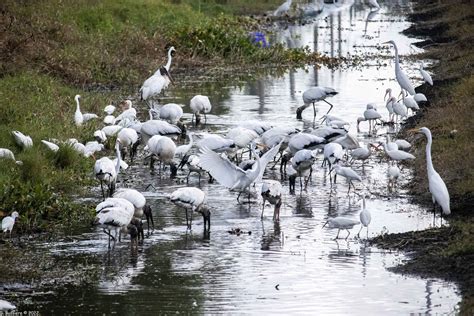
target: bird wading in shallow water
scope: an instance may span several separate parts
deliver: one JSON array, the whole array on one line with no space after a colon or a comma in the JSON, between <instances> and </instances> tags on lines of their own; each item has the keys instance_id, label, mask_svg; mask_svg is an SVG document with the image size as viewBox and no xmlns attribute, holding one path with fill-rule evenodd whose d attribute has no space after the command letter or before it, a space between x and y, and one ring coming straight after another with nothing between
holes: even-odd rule
<instances>
[{"instance_id":1,"label":"bird wading in shallow water","mask_svg":"<svg viewBox=\"0 0 474 316\"><path fill-rule=\"evenodd\" d=\"M327 114L333 109L333 105L324 99L333 96L339 93L332 88L318 86L310 88L304 92L302 97L303 99L304 105L299 107L296 112L297 116L296 119L302 119L302 112L311 104L313 105L314 119L316 118L317 110L316 112L315 104L316 102L323 101L330 105L330 108L326 114Z\"/></svg>"}]
</instances>

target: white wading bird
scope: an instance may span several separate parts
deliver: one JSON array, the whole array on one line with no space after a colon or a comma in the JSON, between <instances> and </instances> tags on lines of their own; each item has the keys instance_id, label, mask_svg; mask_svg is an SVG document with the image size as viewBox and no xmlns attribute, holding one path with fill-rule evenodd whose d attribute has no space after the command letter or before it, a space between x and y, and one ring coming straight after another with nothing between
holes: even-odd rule
<instances>
[{"instance_id":1,"label":"white wading bird","mask_svg":"<svg viewBox=\"0 0 474 316\"><path fill-rule=\"evenodd\" d=\"M366 208L366 203L365 196L363 196L362 206L362 210L359 215L361 224L362 224L359 231L357 235L359 238L361 232L364 226L365 227L367 228L367 239L368 237L368 233L369 227L368 227L371 222L371 215L370 211Z\"/></svg>"},{"instance_id":2,"label":"white wading bird","mask_svg":"<svg viewBox=\"0 0 474 316\"><path fill-rule=\"evenodd\" d=\"M46 147L47 148L51 151L53 152L57 152L59 150L59 146L56 144L52 142L44 140L41 140L41 141Z\"/></svg>"},{"instance_id":3,"label":"white wading bird","mask_svg":"<svg viewBox=\"0 0 474 316\"><path fill-rule=\"evenodd\" d=\"M389 41L381 44L392 44L395 50L395 71L396 79L399 84L401 88L401 89L406 91L411 95L415 95L415 90L407 75L404 73L400 66L399 61L398 49L397 46L393 40Z\"/></svg>"},{"instance_id":4,"label":"white wading bird","mask_svg":"<svg viewBox=\"0 0 474 316\"><path fill-rule=\"evenodd\" d=\"M424 70L423 67L424 67L423 63L421 63L419 69L421 75L424 81L430 85L433 86L433 82L432 78L429 73Z\"/></svg>"},{"instance_id":5,"label":"white wading bird","mask_svg":"<svg viewBox=\"0 0 474 316\"><path fill-rule=\"evenodd\" d=\"M175 176L177 172L177 168L173 160L175 155L176 147L175 143L169 138L164 136L156 135L149 140L145 149L151 153L150 158L150 169L153 170L154 158L156 157L160 162L160 173L162 168L162 164L166 164L170 165L171 173L171 177Z\"/></svg>"},{"instance_id":6,"label":"white wading bird","mask_svg":"<svg viewBox=\"0 0 474 316\"><path fill-rule=\"evenodd\" d=\"M126 199L120 198L107 198L106 200L100 203L96 207L96 215L95 219L94 224L103 226L103 230L108 236L108 246L110 249L110 242L111 238L114 242L117 238L117 233L120 242L120 230L126 230L132 219L134 214L134 205ZM113 237L111 232L113 229L115 233Z\"/></svg>"},{"instance_id":7,"label":"white wading bird","mask_svg":"<svg viewBox=\"0 0 474 316\"><path fill-rule=\"evenodd\" d=\"M201 167L205 170L222 185L232 190L240 191L236 201L239 201L240 195L256 181L261 181L265 169L268 163L273 160L280 147L281 143L269 150L261 157L256 154L254 142L252 143L251 150L255 156L257 161L252 167L251 169L245 171L232 163L228 159L223 157L206 147L201 148L200 163Z\"/></svg>"},{"instance_id":8,"label":"white wading bird","mask_svg":"<svg viewBox=\"0 0 474 316\"><path fill-rule=\"evenodd\" d=\"M12 134L17 145L21 147L24 150L32 147L33 146L33 142L30 136L25 135L22 133L18 131L12 131Z\"/></svg>"},{"instance_id":9,"label":"white wading bird","mask_svg":"<svg viewBox=\"0 0 474 316\"><path fill-rule=\"evenodd\" d=\"M80 100L81 96L80 95L76 95L75 97L76 105L76 110L74 116L74 118L76 126L81 126L83 123L95 118L99 118L98 117L96 114L88 113L82 113L80 107Z\"/></svg>"},{"instance_id":10,"label":"white wading bird","mask_svg":"<svg viewBox=\"0 0 474 316\"><path fill-rule=\"evenodd\" d=\"M4 148L0 148L0 159L10 159L14 161L15 161L16 164L21 165L23 164L23 162L18 160L19 161L15 160L15 157L12 151L8 149Z\"/></svg>"},{"instance_id":11,"label":"white wading bird","mask_svg":"<svg viewBox=\"0 0 474 316\"><path fill-rule=\"evenodd\" d=\"M186 220L187 228L190 229L192 228L192 222L193 212L199 212L203 217L204 230L206 231L210 230L210 217L211 215L210 210L205 203L206 197L205 193L201 190L197 188L191 187L186 187L175 190L170 196L170 200L176 205L184 208L186 212ZM188 214L188 209L191 209L191 214Z\"/></svg>"},{"instance_id":12,"label":"white wading bird","mask_svg":"<svg viewBox=\"0 0 474 316\"><path fill-rule=\"evenodd\" d=\"M330 105L330 108L326 114L330 112L333 107L333 105L327 101L326 102L326 97L330 97L339 94L333 88L316 86L308 89L304 92L302 97L303 99L304 105L299 107L297 110L297 119L302 119L302 111L304 110L311 104L313 105L314 117L315 119L317 111L315 107L315 103L319 101L323 101Z\"/></svg>"},{"instance_id":13,"label":"white wading bird","mask_svg":"<svg viewBox=\"0 0 474 316\"><path fill-rule=\"evenodd\" d=\"M367 0L367 5L372 9L380 10L378 9L380 9L380 5L378 4L377 0Z\"/></svg>"},{"instance_id":14,"label":"white wading bird","mask_svg":"<svg viewBox=\"0 0 474 316\"><path fill-rule=\"evenodd\" d=\"M283 188L280 182L272 180L264 180L262 186L261 191L261 195L263 199L262 212L261 217L263 220L263 216L265 207L265 202L268 201L272 205L274 205L274 210L273 221L279 221L280 208L282 203L282 197Z\"/></svg>"},{"instance_id":15,"label":"white wading bird","mask_svg":"<svg viewBox=\"0 0 474 316\"><path fill-rule=\"evenodd\" d=\"M16 306L5 300L0 300L0 311L7 311L16 309Z\"/></svg>"},{"instance_id":16,"label":"white wading bird","mask_svg":"<svg viewBox=\"0 0 474 316\"><path fill-rule=\"evenodd\" d=\"M120 145L120 141L117 139L115 147L117 159L114 164L114 161L107 157L104 157L96 161L94 167L94 173L96 178L100 181L102 194L104 199L106 198L103 186L105 182L108 188L108 196L112 196L115 189L115 185L120 168L121 164Z\"/></svg>"},{"instance_id":17,"label":"white wading bird","mask_svg":"<svg viewBox=\"0 0 474 316\"><path fill-rule=\"evenodd\" d=\"M170 47L168 51L168 60L166 65L161 67L151 76L147 79L145 81L140 89L140 99L143 101L147 101L147 99L152 98L160 94L163 89L166 89L170 82L173 82L172 78L169 73L172 59L172 56L175 51L174 47Z\"/></svg>"},{"instance_id":18,"label":"white wading bird","mask_svg":"<svg viewBox=\"0 0 474 316\"><path fill-rule=\"evenodd\" d=\"M392 90L391 88L387 88L384 97L384 102L386 99L386 107L389 113L389 121L392 122L393 122L394 113L393 106L397 101L397 99L393 96L392 95ZM388 95L388 99L387 97Z\"/></svg>"},{"instance_id":19,"label":"white wading bird","mask_svg":"<svg viewBox=\"0 0 474 316\"><path fill-rule=\"evenodd\" d=\"M11 215L6 217L2 219L1 228L2 226L2 231L4 234L8 232L11 239L11 235L15 222L16 218L20 217L19 216L18 212L14 211Z\"/></svg>"},{"instance_id":20,"label":"white wading bird","mask_svg":"<svg viewBox=\"0 0 474 316\"><path fill-rule=\"evenodd\" d=\"M183 112L182 105L177 104L173 103L169 103L162 106L159 111L159 115L160 119L164 120L171 124L177 124L183 115Z\"/></svg>"},{"instance_id":21,"label":"white wading bird","mask_svg":"<svg viewBox=\"0 0 474 316\"><path fill-rule=\"evenodd\" d=\"M434 211L436 214L436 203L440 206L442 210L442 215L448 215L451 213L450 206L450 198L448 190L443 180L433 167L432 159L431 155L432 137L431 131L425 127L421 127L418 131L426 136L427 140L426 151L426 160L427 172L429 184L429 190L432 195L432 199L434 207Z\"/></svg>"},{"instance_id":22,"label":"white wading bird","mask_svg":"<svg viewBox=\"0 0 474 316\"><path fill-rule=\"evenodd\" d=\"M360 224L361 223L357 220L345 217L339 216L339 217L327 219L329 220L323 225L323 229L327 224L329 228L337 228L338 230L337 237L336 235L335 239L338 239L340 231L340 230L344 229L347 230L348 234L345 239L349 237L350 233L349 229L351 229L356 225Z\"/></svg>"},{"instance_id":23,"label":"white wading bird","mask_svg":"<svg viewBox=\"0 0 474 316\"><path fill-rule=\"evenodd\" d=\"M289 11L291 7L292 1L293 0L287 0L277 8L274 13L274 16L281 16L287 14L288 14Z\"/></svg>"},{"instance_id":24,"label":"white wading bird","mask_svg":"<svg viewBox=\"0 0 474 316\"><path fill-rule=\"evenodd\" d=\"M349 183L348 188L348 194L349 194L351 186L351 184L355 191L356 190L355 186L352 181L357 181L362 182L362 179L352 168L348 167L343 167L339 165L334 166L334 170L336 174L334 177L334 183L336 183L336 176L339 175L347 179Z\"/></svg>"},{"instance_id":25,"label":"white wading bird","mask_svg":"<svg viewBox=\"0 0 474 316\"><path fill-rule=\"evenodd\" d=\"M194 116L196 116L196 124L197 126L200 122L200 114L203 113L205 119L205 123L207 123L207 119L206 114L210 112L212 108L212 106L208 97L207 96L199 95L195 95L190 101L190 107L193 113L192 122L194 121Z\"/></svg>"}]
</instances>

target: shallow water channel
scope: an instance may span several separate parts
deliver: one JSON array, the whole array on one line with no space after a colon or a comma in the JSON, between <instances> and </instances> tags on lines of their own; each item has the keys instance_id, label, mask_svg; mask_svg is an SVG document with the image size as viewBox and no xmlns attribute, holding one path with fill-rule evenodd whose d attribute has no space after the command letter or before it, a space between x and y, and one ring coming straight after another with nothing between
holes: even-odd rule
<instances>
[{"instance_id":1,"label":"shallow water channel","mask_svg":"<svg viewBox=\"0 0 474 316\"><path fill-rule=\"evenodd\" d=\"M67 291L50 288L52 292L34 297L33 304L46 314L92 313L138 315L164 313L315 314L364 314L450 313L454 311L460 299L456 285L434 279L423 279L395 274L386 269L406 261L405 255L383 251L365 244L365 231L362 240L354 238L359 227L353 229L348 239L333 240L337 231L321 227L329 217L340 215L358 218L360 203L358 196L352 193L347 196L347 185L341 177L332 187L319 157L308 190L300 195L298 183L296 195L289 195L288 182L284 182L285 193L279 224L272 221L273 208L267 204L264 221L260 221L261 199L255 197L251 207L236 203L237 193L231 192L216 183L209 185L205 176L199 184L208 195L208 203L212 208L211 231L209 235L203 234L202 219L196 215L192 231L186 231L184 212L170 203L166 197L174 190L185 185L185 171L171 181L166 173L160 180L140 161L125 171L118 186L135 188L144 193L154 212L157 229L145 240L136 253L131 253L128 239L108 252L106 236L98 229L93 228L76 237L74 241L38 245L66 262L90 256L101 271L99 281L86 287L69 287ZM368 58L357 68L332 70L312 67L290 71L279 77L269 76L234 87L213 82L178 93L171 89L167 94L170 101L187 104L195 93L208 94L213 104L213 115L208 116L208 129L221 133L243 121L254 119L272 122L275 126L289 125L304 129L312 126L312 108L303 112L304 121L295 120L295 109L302 104L301 93L312 85L331 86L341 93L330 99L335 106L331 114L339 116L352 123L351 132L358 136L363 146L368 142L384 141L386 132L394 132L378 125L377 136L368 136L368 124L361 123L360 133L356 128L356 118L361 116L367 103L374 101L385 119L388 115L383 98L386 87L397 90L392 59ZM376 48L379 43L392 39L397 42L401 56L419 51L410 44L415 41L399 33L409 26L402 13L410 9L405 1L386 1L379 13L369 15L368 8L358 2L337 5L326 5L321 13L305 24L282 29L272 40L291 46L302 46L334 56L362 54L366 56L386 55L393 56L393 50ZM366 203L372 214L369 237L385 232L392 233L423 229L432 225L432 214L412 201L403 188L388 193L386 172L388 164L373 156L369 164L374 167L356 168L363 176L363 180L371 197ZM402 67L417 82L417 66L402 58ZM265 173L265 178L281 179L278 169ZM227 231L237 227L252 234L232 235ZM404 167L402 182L410 181L411 171ZM318 117L327 111L327 105L320 103ZM197 176L192 176L188 185L199 186ZM361 194L365 189L359 184L355 184ZM152 182L155 188L145 189Z\"/></svg>"}]
</instances>

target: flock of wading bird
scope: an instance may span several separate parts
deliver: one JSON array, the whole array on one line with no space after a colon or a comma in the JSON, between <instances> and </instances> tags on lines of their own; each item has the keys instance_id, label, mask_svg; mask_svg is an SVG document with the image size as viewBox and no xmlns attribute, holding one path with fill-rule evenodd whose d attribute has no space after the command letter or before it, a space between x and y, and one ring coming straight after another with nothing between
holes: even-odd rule
<instances>
[{"instance_id":1,"label":"flock of wading bird","mask_svg":"<svg viewBox=\"0 0 474 316\"><path fill-rule=\"evenodd\" d=\"M95 223L102 226L108 237L108 245L123 233L130 234L133 243L144 238L142 218L145 214L148 230L154 225L151 209L142 193L132 188L116 188L116 183L121 169L128 169L128 163L133 163L138 149L142 144L145 159L153 170L155 161L160 161L159 176L169 167L171 177L175 176L179 169L187 168L186 185L192 173L205 174L226 188L238 192L237 202L242 194L247 192L250 206L250 190L258 184L263 198L262 219L266 201L274 206L273 220L278 222L282 198L283 187L279 180L262 180L268 164L274 161L273 168L279 163L282 179L288 179L291 194L295 193L296 181L299 177L300 192L306 190L317 155L323 154L322 168L328 168L331 182L335 183L338 175L348 180L348 195L352 187L358 196L362 196L363 204L359 220L343 217L331 218L323 225L338 229L337 238L341 229L347 230L361 223L359 232L370 224L371 218L369 210L365 208L365 194L356 192L353 181L362 182L362 177L350 166L356 161L366 162L374 149L382 146L391 163L388 169L389 187L395 185L400 173L397 163L416 158L406 151L412 147L408 141L400 139L382 143L360 147L357 137L347 132L349 123L342 118L328 114L334 107L327 99L339 93L331 88L318 86L310 88L303 93L303 105L296 110L297 118L301 119L303 110L311 106L316 120L316 102L324 101L331 107L316 128L306 133L289 126L273 127L271 122L249 121L230 129L225 136L197 131L208 121L206 115L212 108L209 98L201 95L194 96L190 101L194 131L187 133L189 143L177 147L175 139L186 134L186 129L181 119L183 115L182 105L171 103L160 106L153 99L160 95L173 80L170 74L170 67L175 50L172 46L168 52L168 61L143 83L139 93L141 101L148 105L149 120L142 122L137 119L137 112L129 99L120 103L121 113L116 116L112 115L119 109L112 105L105 106L104 128L93 133L95 140L83 144L74 139L64 141L49 139L41 142L51 150L56 151L62 146L70 146L86 157L95 157L95 153L104 149L104 145L109 139L113 141L116 156L113 160L106 156L96 160L93 173L100 184L104 201L97 205ZM369 136L378 122L395 124L408 115L408 109L418 111L418 103L427 101L425 96L416 92L408 77L400 67L397 46L392 40L383 44L393 46L395 53L395 75L401 90L399 99L392 95L392 90L386 89L386 106L391 116L384 122L375 104L369 104L363 114L357 121L357 128L362 121L369 121ZM211 209L206 205L206 194L199 188L186 186L173 191L168 199L185 210L187 227L191 229L193 212L202 214L205 232L210 230ZM427 137L426 158L430 190L434 205L439 204L444 215L450 214L449 194L445 184L433 166L431 158L432 135L429 129L424 127L416 131ZM99 115L81 112L80 103L81 97L76 95L75 125L79 126L92 119L97 119ZM21 148L33 147L31 138L15 130L13 136ZM10 233L19 214L15 212L2 220L2 230ZM0 149L0 156L15 160L13 153L7 149ZM432 86L431 76L420 67L421 77ZM244 152L249 154L244 161Z\"/></svg>"}]
</instances>

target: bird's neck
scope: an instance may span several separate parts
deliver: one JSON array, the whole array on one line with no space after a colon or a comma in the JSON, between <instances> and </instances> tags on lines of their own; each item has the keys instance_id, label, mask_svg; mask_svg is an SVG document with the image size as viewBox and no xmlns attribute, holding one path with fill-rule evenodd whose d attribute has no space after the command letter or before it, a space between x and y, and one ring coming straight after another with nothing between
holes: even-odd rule
<instances>
[{"instance_id":1,"label":"bird's neck","mask_svg":"<svg viewBox=\"0 0 474 316\"><path fill-rule=\"evenodd\" d=\"M395 66L396 68L400 68L399 61L398 49L396 45L394 43L395 57Z\"/></svg>"},{"instance_id":2,"label":"bird's neck","mask_svg":"<svg viewBox=\"0 0 474 316\"><path fill-rule=\"evenodd\" d=\"M165 64L165 69L169 72L172 60L171 50L169 50L168 53L168 60L166 66Z\"/></svg>"},{"instance_id":3,"label":"bird's neck","mask_svg":"<svg viewBox=\"0 0 474 316\"><path fill-rule=\"evenodd\" d=\"M74 100L76 101L76 112L80 112L80 103L79 99Z\"/></svg>"},{"instance_id":4,"label":"bird's neck","mask_svg":"<svg viewBox=\"0 0 474 316\"><path fill-rule=\"evenodd\" d=\"M116 150L117 162L115 167L116 171L117 176L120 170L121 156L120 151L120 147L118 141L116 145Z\"/></svg>"},{"instance_id":5,"label":"bird's neck","mask_svg":"<svg viewBox=\"0 0 474 316\"><path fill-rule=\"evenodd\" d=\"M430 133L426 135L427 139L426 151L427 169L428 172L433 172L434 170L433 164L432 161L431 153L432 137L431 133Z\"/></svg>"}]
</instances>

